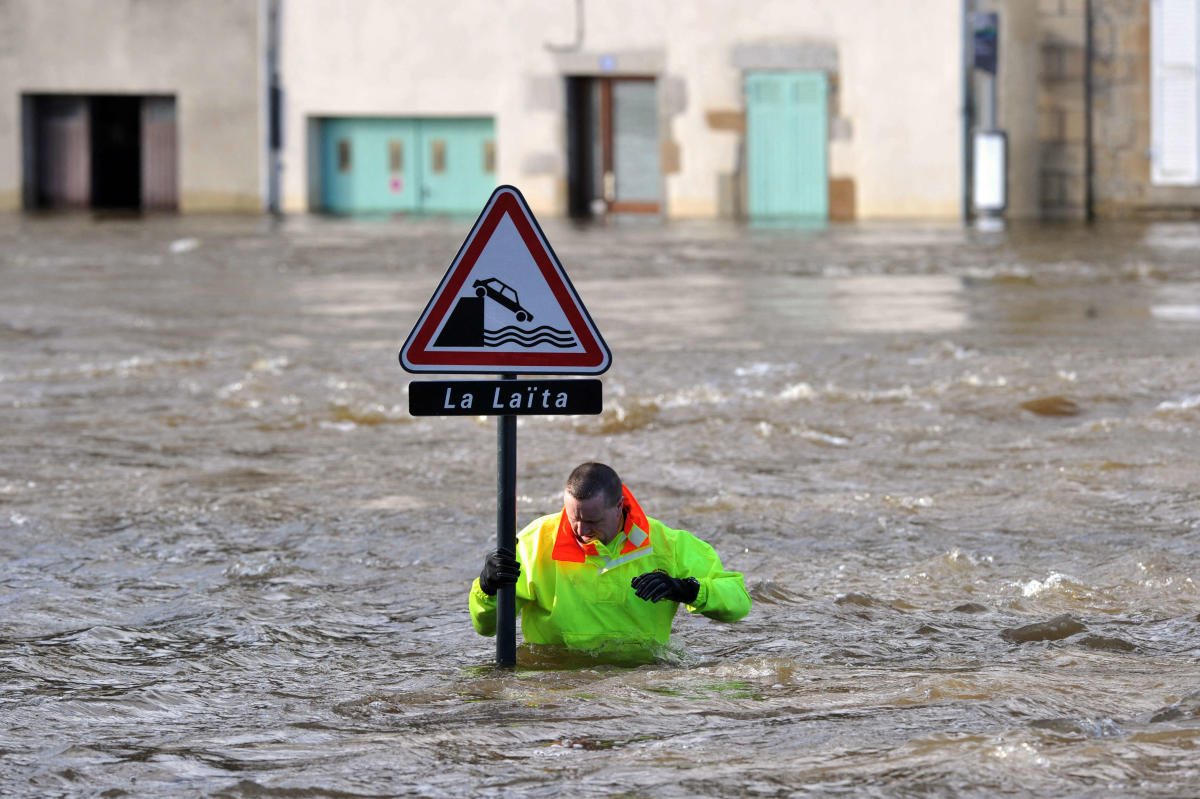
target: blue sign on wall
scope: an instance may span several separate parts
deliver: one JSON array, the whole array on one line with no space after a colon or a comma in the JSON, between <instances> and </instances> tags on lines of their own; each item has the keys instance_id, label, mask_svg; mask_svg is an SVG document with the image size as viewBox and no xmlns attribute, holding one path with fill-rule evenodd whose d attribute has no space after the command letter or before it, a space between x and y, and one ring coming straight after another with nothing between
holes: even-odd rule
<instances>
[{"instance_id":1,"label":"blue sign on wall","mask_svg":"<svg viewBox=\"0 0 1200 799\"><path fill-rule=\"evenodd\" d=\"M998 13L977 13L972 15L971 23L972 31L973 66L991 74L997 74L998 50Z\"/></svg>"}]
</instances>

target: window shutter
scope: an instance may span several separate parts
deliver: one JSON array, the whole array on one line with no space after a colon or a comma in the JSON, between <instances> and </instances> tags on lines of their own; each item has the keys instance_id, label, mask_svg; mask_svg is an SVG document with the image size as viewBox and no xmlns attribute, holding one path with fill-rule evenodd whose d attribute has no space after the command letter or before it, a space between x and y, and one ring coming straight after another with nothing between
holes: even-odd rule
<instances>
[{"instance_id":1,"label":"window shutter","mask_svg":"<svg viewBox=\"0 0 1200 799\"><path fill-rule=\"evenodd\" d=\"M1194 185L1200 182L1200 83L1198 76L1200 29L1199 0L1154 0L1152 10L1152 182L1159 185Z\"/></svg>"}]
</instances>

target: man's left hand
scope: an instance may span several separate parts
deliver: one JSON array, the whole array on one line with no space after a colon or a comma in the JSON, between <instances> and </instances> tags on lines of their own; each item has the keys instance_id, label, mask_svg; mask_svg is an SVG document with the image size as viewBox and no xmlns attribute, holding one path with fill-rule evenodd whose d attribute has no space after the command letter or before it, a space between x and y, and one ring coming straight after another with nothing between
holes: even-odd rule
<instances>
[{"instance_id":1,"label":"man's left hand","mask_svg":"<svg viewBox=\"0 0 1200 799\"><path fill-rule=\"evenodd\" d=\"M666 599L689 605L695 601L699 590L699 582L694 578L688 578L680 579L674 578L662 571L646 572L632 579L631 585L635 590L636 596L646 601L653 602Z\"/></svg>"}]
</instances>

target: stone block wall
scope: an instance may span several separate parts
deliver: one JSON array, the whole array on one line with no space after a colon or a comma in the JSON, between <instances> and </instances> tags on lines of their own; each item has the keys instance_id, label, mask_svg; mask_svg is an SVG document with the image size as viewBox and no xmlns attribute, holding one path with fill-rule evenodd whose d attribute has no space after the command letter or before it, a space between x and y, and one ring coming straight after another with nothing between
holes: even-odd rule
<instances>
[{"instance_id":1,"label":"stone block wall","mask_svg":"<svg viewBox=\"0 0 1200 799\"><path fill-rule=\"evenodd\" d=\"M1151 177L1151 83L1152 79L1150 3L1145 0L1092 0L1094 50L1093 69L1093 159L1094 209L1098 217L1200 217L1200 186L1155 186Z\"/></svg>"},{"instance_id":2,"label":"stone block wall","mask_svg":"<svg viewBox=\"0 0 1200 799\"><path fill-rule=\"evenodd\" d=\"M1151 125L1150 102L1151 87L1149 2L1142 0L1093 0L1092 120L1093 124L1093 175L1094 209L1097 216L1110 217L1129 216L1148 210L1151 204L1150 152Z\"/></svg>"},{"instance_id":3,"label":"stone block wall","mask_svg":"<svg viewBox=\"0 0 1200 799\"><path fill-rule=\"evenodd\" d=\"M1155 186L1151 177L1151 28L1149 0L1036 0L980 0L980 9L997 10L1008 23L1009 41L1001 40L1002 59L1010 53L1000 70L1002 125L1010 131L1010 181L1036 181L1036 194L1026 186L1011 185L1011 196L1025 200L1009 210L1012 216L1032 215L1045 219L1084 219L1090 210L1097 217L1200 217L1200 186ZM1036 127L1021 124L1022 113L1036 101ZM1036 76L1021 61L1037 54ZM1091 31L1090 64L1088 46L1089 10Z\"/></svg>"},{"instance_id":4,"label":"stone block wall","mask_svg":"<svg viewBox=\"0 0 1200 799\"><path fill-rule=\"evenodd\" d=\"M1041 217L1051 219L1082 219L1086 213L1087 127L1086 97L1084 89L1086 66L1085 0L1039 0L1037 28L1039 37L1037 150L1038 158L1038 204Z\"/></svg>"}]
</instances>

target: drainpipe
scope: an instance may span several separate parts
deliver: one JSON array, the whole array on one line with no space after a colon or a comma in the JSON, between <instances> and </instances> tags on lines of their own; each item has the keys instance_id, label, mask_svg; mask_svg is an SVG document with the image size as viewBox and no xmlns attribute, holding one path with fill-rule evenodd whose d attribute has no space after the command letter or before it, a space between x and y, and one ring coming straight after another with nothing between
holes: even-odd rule
<instances>
[{"instance_id":1,"label":"drainpipe","mask_svg":"<svg viewBox=\"0 0 1200 799\"><path fill-rule=\"evenodd\" d=\"M267 37L266 58L268 119L267 200L268 211L273 214L279 214L281 210L281 184L283 133L283 91L279 67L281 0L267 0Z\"/></svg>"},{"instance_id":2,"label":"drainpipe","mask_svg":"<svg viewBox=\"0 0 1200 799\"><path fill-rule=\"evenodd\" d=\"M1095 220L1094 197L1094 173L1093 101L1094 21L1092 0L1085 0L1084 14L1085 38L1084 70L1085 138L1085 194L1084 201L1085 219L1089 224Z\"/></svg>"},{"instance_id":3,"label":"drainpipe","mask_svg":"<svg viewBox=\"0 0 1200 799\"><path fill-rule=\"evenodd\" d=\"M972 217L973 170L972 145L973 110L974 102L973 79L972 29L970 23L974 4L973 0L961 0L960 23L962 55L961 71L962 77L962 141L961 218L964 223L969 223Z\"/></svg>"}]
</instances>

